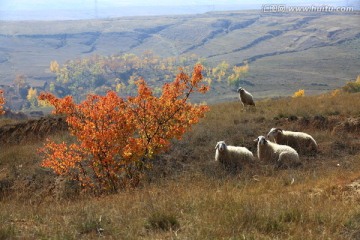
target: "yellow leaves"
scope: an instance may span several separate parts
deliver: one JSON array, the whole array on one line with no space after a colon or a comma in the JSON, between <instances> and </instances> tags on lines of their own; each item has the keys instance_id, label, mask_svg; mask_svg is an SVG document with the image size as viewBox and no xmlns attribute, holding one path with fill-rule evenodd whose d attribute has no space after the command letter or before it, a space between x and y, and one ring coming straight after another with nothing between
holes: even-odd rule
<instances>
[{"instance_id":1,"label":"yellow leaves","mask_svg":"<svg viewBox=\"0 0 360 240\"><path fill-rule=\"evenodd\" d=\"M119 93L123 90L126 89L126 85L122 83L117 83L115 87L116 92Z\"/></svg>"},{"instance_id":2,"label":"yellow leaves","mask_svg":"<svg viewBox=\"0 0 360 240\"><path fill-rule=\"evenodd\" d=\"M36 107L38 105L37 96L37 90L31 87L32 88L29 88L28 92L27 99L30 103L32 107Z\"/></svg>"},{"instance_id":3,"label":"yellow leaves","mask_svg":"<svg viewBox=\"0 0 360 240\"><path fill-rule=\"evenodd\" d=\"M36 100L37 96L37 90L31 87L32 88L29 88L27 97L27 101L28 99L29 101L35 98Z\"/></svg>"},{"instance_id":4,"label":"yellow leaves","mask_svg":"<svg viewBox=\"0 0 360 240\"><path fill-rule=\"evenodd\" d=\"M334 97L340 94L341 92L341 90L340 89L336 89L334 90L330 93L331 97Z\"/></svg>"},{"instance_id":5,"label":"yellow leaves","mask_svg":"<svg viewBox=\"0 0 360 240\"><path fill-rule=\"evenodd\" d=\"M299 89L298 91L294 93L292 97L294 98L303 97L305 94L305 90L303 89Z\"/></svg>"},{"instance_id":6,"label":"yellow leaves","mask_svg":"<svg viewBox=\"0 0 360 240\"><path fill-rule=\"evenodd\" d=\"M50 64L50 71L54 73L60 72L59 71L59 63L58 65L57 61L53 60L55 61L51 61Z\"/></svg>"},{"instance_id":7,"label":"yellow leaves","mask_svg":"<svg viewBox=\"0 0 360 240\"><path fill-rule=\"evenodd\" d=\"M38 99L37 101L39 106L42 107L51 107L52 106L48 101L44 100L40 100Z\"/></svg>"},{"instance_id":8,"label":"yellow leaves","mask_svg":"<svg viewBox=\"0 0 360 240\"><path fill-rule=\"evenodd\" d=\"M221 63L214 68L212 70L213 75L216 77L218 82L221 82L223 77L225 76L227 71L229 67L229 64L227 62L223 61Z\"/></svg>"},{"instance_id":9,"label":"yellow leaves","mask_svg":"<svg viewBox=\"0 0 360 240\"><path fill-rule=\"evenodd\" d=\"M360 92L360 75L358 75L356 80L355 81L351 81L346 84L342 89L346 92L352 93L356 92Z\"/></svg>"},{"instance_id":10,"label":"yellow leaves","mask_svg":"<svg viewBox=\"0 0 360 240\"><path fill-rule=\"evenodd\" d=\"M249 70L249 66L247 62L246 63L245 61L243 66L234 66L233 69L233 73L228 77L228 81L229 85L238 85L238 83L240 80L242 78L247 74Z\"/></svg>"}]
</instances>

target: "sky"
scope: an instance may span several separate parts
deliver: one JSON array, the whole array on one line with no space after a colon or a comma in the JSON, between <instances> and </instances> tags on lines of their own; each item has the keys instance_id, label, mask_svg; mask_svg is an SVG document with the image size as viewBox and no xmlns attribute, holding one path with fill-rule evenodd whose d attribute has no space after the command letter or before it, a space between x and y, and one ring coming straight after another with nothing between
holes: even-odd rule
<instances>
[{"instance_id":1,"label":"sky","mask_svg":"<svg viewBox=\"0 0 360 240\"><path fill-rule=\"evenodd\" d=\"M263 4L284 4L301 6L306 5L335 5L337 6L350 5L354 3L359 5L359 0L319 0L315 1L305 0L267 0L269 1L261 0L246 1L240 0L190 0L186 1L182 0L0 0L0 20L48 20L57 19L61 20L66 19L99 18L128 16L135 15L149 15L176 14L185 14L200 13L208 11L236 10L249 9L260 9Z\"/></svg>"}]
</instances>

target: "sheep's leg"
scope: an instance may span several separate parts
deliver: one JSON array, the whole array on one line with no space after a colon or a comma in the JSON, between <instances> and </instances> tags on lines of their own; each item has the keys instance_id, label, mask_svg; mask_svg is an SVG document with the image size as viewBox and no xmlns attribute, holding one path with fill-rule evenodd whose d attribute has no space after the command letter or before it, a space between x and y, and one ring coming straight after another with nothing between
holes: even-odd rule
<instances>
[{"instance_id":1,"label":"sheep's leg","mask_svg":"<svg viewBox=\"0 0 360 240\"><path fill-rule=\"evenodd\" d=\"M245 110L245 106L242 102L241 105L242 103L242 108L238 108L240 109L240 113L244 112Z\"/></svg>"},{"instance_id":2,"label":"sheep's leg","mask_svg":"<svg viewBox=\"0 0 360 240\"><path fill-rule=\"evenodd\" d=\"M275 168L275 169L279 169L283 166L282 159L280 158L276 161Z\"/></svg>"}]
</instances>

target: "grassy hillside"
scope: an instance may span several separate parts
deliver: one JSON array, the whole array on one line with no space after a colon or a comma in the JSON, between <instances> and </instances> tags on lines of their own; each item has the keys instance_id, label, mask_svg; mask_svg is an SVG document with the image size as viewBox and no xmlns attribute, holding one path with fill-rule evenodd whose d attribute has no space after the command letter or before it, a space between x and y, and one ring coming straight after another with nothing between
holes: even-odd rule
<instances>
[{"instance_id":1,"label":"grassy hillside","mask_svg":"<svg viewBox=\"0 0 360 240\"><path fill-rule=\"evenodd\" d=\"M52 173L39 167L40 159L35 150L42 145L41 141L28 140L24 139L21 145L1 144L0 161L0 239L96 239L101 236L105 239L358 239L360 235L360 192L360 110L359 93L349 94L329 94L297 98L283 98L276 100L264 100L257 102L256 111L242 112L239 102L222 103L210 106L212 111L180 141L175 141L170 151L156 158L153 168L140 188L98 198L78 194L72 182L55 181ZM318 156L301 156L303 166L293 169L274 170L273 166L257 161L254 166L245 166L242 170L229 172L214 162L215 147L216 141L225 140L228 144L246 146L255 154L257 149L252 140L260 135L264 135L273 127L307 132L317 140L320 150ZM50 135L60 140L70 139L66 132Z\"/></svg>"},{"instance_id":2,"label":"grassy hillside","mask_svg":"<svg viewBox=\"0 0 360 240\"><path fill-rule=\"evenodd\" d=\"M341 86L347 81L354 79L358 74L360 28L358 24L359 20L359 12L342 14L328 13L300 13L296 14L282 13L269 14L258 11L238 11L236 12L213 12L204 14L149 17L133 17L99 20L53 22L49 21L27 22L1 22L0 35L0 84L10 84L17 74L25 74L32 85L55 77L48 69L51 59L63 63L67 60L95 54L108 55L116 53L134 53L140 55L146 50L152 50L155 54L165 57L186 54L196 54L206 60L208 64L217 64L224 60L234 65L242 63L245 59L249 61L251 69L247 80L255 84L248 88L260 97L272 95L288 95L301 87L316 93L322 92ZM232 99L231 89L227 89L213 97L213 102Z\"/></svg>"}]
</instances>

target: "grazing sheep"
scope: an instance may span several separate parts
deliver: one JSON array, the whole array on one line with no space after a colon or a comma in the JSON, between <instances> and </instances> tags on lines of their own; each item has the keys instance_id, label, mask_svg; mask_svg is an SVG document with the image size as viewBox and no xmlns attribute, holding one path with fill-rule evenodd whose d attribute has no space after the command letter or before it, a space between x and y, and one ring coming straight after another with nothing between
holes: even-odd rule
<instances>
[{"instance_id":1,"label":"grazing sheep","mask_svg":"<svg viewBox=\"0 0 360 240\"><path fill-rule=\"evenodd\" d=\"M316 153L318 149L318 146L316 142L312 136L306 133L302 132L298 132L286 131L279 128L272 128L269 132L267 136L269 137L267 138L273 138L276 143L278 144L287 145L293 148L298 151L298 152L303 154L306 153Z\"/></svg>"},{"instance_id":2,"label":"grazing sheep","mask_svg":"<svg viewBox=\"0 0 360 240\"><path fill-rule=\"evenodd\" d=\"M229 168L233 168L237 169L242 167L244 165L253 164L254 162L254 157L251 151L250 151L245 147L229 146L223 141L219 141L216 145L215 161L217 161L224 165L225 167Z\"/></svg>"},{"instance_id":3,"label":"grazing sheep","mask_svg":"<svg viewBox=\"0 0 360 240\"><path fill-rule=\"evenodd\" d=\"M251 94L243 88L241 87L239 87L237 91L239 94L239 98L242 103L244 108L248 105L251 106L255 106L255 103L254 103L252 94Z\"/></svg>"},{"instance_id":4,"label":"grazing sheep","mask_svg":"<svg viewBox=\"0 0 360 240\"><path fill-rule=\"evenodd\" d=\"M257 153L259 160L267 162L275 163L276 167L290 167L300 165L299 155L298 154L295 149L291 148L290 146L282 145L277 144L266 140L264 136L259 136L258 138L253 141L258 143L257 144Z\"/></svg>"}]
</instances>

